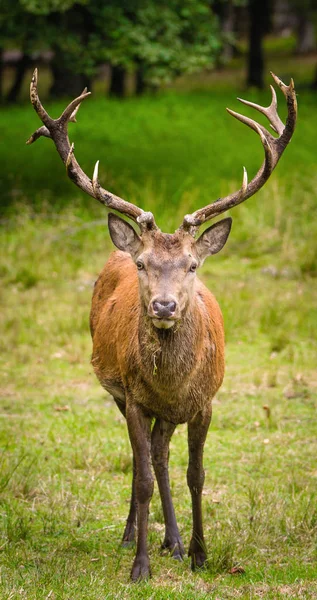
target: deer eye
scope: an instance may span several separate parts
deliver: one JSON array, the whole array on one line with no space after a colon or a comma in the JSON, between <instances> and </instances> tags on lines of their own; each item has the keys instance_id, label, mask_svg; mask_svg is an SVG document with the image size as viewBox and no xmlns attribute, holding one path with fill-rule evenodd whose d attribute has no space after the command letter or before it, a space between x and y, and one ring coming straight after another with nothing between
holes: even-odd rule
<instances>
[{"instance_id":1,"label":"deer eye","mask_svg":"<svg viewBox=\"0 0 317 600\"><path fill-rule=\"evenodd\" d=\"M191 267L190 265L190 270L191 272L195 272L197 268L197 263L192 263Z\"/></svg>"},{"instance_id":2,"label":"deer eye","mask_svg":"<svg viewBox=\"0 0 317 600\"><path fill-rule=\"evenodd\" d=\"M139 270L143 270L144 268L144 263L142 261L138 260L136 263L137 269Z\"/></svg>"}]
</instances>

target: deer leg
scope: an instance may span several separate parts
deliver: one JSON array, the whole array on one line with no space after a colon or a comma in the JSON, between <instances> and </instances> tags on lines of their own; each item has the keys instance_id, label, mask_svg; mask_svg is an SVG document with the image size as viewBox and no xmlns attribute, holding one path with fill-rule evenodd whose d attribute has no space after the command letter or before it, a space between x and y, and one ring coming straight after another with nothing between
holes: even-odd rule
<instances>
[{"instance_id":1,"label":"deer leg","mask_svg":"<svg viewBox=\"0 0 317 600\"><path fill-rule=\"evenodd\" d=\"M126 411L127 424L134 457L136 470L135 483L135 493L137 508L137 515L138 529L136 555L134 561L131 572L131 580L136 581L150 577L150 566L147 547L147 537L149 505L153 492L154 483L151 468L151 419L144 414L141 407L135 404L131 405L127 404Z\"/></svg>"},{"instance_id":2,"label":"deer leg","mask_svg":"<svg viewBox=\"0 0 317 600\"><path fill-rule=\"evenodd\" d=\"M192 506L193 528L188 554L191 558L191 568L194 570L203 566L207 558L203 532L202 513L202 492L205 475L203 467L203 450L206 437L211 418L211 411L199 412L188 424L188 436L189 460L187 474L187 482L190 490L192 501Z\"/></svg>"},{"instance_id":3,"label":"deer leg","mask_svg":"<svg viewBox=\"0 0 317 600\"><path fill-rule=\"evenodd\" d=\"M151 444L152 461L159 489L163 510L165 525L165 536L162 544L162 548L169 548L172 557L181 561L184 554L184 548L178 528L171 496L168 471L169 449L169 443L176 426L163 420L157 419L153 428Z\"/></svg>"},{"instance_id":4,"label":"deer leg","mask_svg":"<svg viewBox=\"0 0 317 600\"><path fill-rule=\"evenodd\" d=\"M124 532L122 539L122 546L125 547L129 546L134 543L135 537L136 513L137 513L135 491L135 487L136 469L134 455L133 457L133 464L132 487L129 513L128 515ZM115 401L121 413L126 419L126 406L121 400L114 398Z\"/></svg>"},{"instance_id":5,"label":"deer leg","mask_svg":"<svg viewBox=\"0 0 317 600\"><path fill-rule=\"evenodd\" d=\"M132 487L130 505L129 513L127 519L121 545L125 547L129 546L133 544L135 540L135 530L137 510L136 501L135 485L136 473L136 469L135 460L133 456L133 466Z\"/></svg>"}]
</instances>

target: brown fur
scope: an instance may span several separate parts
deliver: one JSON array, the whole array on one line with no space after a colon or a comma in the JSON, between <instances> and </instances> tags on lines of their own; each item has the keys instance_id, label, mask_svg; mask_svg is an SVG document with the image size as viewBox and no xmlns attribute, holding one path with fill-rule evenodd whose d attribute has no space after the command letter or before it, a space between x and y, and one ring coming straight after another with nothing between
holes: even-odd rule
<instances>
[{"instance_id":1,"label":"brown fur","mask_svg":"<svg viewBox=\"0 0 317 600\"><path fill-rule=\"evenodd\" d=\"M151 416L161 418L177 424L189 421L197 412L211 403L212 398L222 383L224 371L224 340L222 315L218 303L206 287L197 279L194 298L188 311L175 330L156 330L147 315L143 314L140 302L137 270L131 258L127 253L117 251L112 254L96 282L93 296L91 314L91 329L93 340L93 352L92 363L96 374L102 385L111 392L115 386L121 388L123 396L126 386L131 390L135 401L143 406Z\"/></svg>"}]
</instances>

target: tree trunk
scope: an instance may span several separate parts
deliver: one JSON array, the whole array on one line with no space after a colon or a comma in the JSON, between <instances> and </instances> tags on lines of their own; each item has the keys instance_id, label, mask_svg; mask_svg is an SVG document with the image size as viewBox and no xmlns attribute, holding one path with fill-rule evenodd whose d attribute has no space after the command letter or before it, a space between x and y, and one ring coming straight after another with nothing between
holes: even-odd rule
<instances>
[{"instance_id":1,"label":"tree trunk","mask_svg":"<svg viewBox=\"0 0 317 600\"><path fill-rule=\"evenodd\" d=\"M264 84L263 74L264 70L264 64L263 41L264 34L268 31L269 27L270 13L270 4L269 0L249 0L248 8L249 14L249 42L248 65L247 85L259 88L263 88Z\"/></svg>"},{"instance_id":2,"label":"tree trunk","mask_svg":"<svg viewBox=\"0 0 317 600\"><path fill-rule=\"evenodd\" d=\"M111 77L109 91L109 96L121 97L121 98L125 96L125 78L126 72L124 68L120 66L112 66L111 73Z\"/></svg>"},{"instance_id":3,"label":"tree trunk","mask_svg":"<svg viewBox=\"0 0 317 600\"><path fill-rule=\"evenodd\" d=\"M135 76L135 94L137 95L141 95L145 92L147 87L144 78L144 74L143 70L141 66L139 66L136 71Z\"/></svg>"},{"instance_id":4,"label":"tree trunk","mask_svg":"<svg viewBox=\"0 0 317 600\"><path fill-rule=\"evenodd\" d=\"M85 87L90 88L90 79L86 75L79 73L74 73L65 66L62 54L55 50L55 54L51 64L51 69L53 77L53 82L50 89L50 97L56 98L65 97L65 96L74 98L80 95Z\"/></svg>"},{"instance_id":5,"label":"tree trunk","mask_svg":"<svg viewBox=\"0 0 317 600\"><path fill-rule=\"evenodd\" d=\"M297 39L296 53L301 54L305 54L316 51L316 47L314 25L309 14L302 13L304 14L298 14Z\"/></svg>"},{"instance_id":6,"label":"tree trunk","mask_svg":"<svg viewBox=\"0 0 317 600\"><path fill-rule=\"evenodd\" d=\"M228 0L230 1L226 4L226 8L225 13L222 30L225 35L227 35L227 39L224 44L222 55L223 60L226 62L230 61L233 57L234 51L234 47L232 41L230 41L230 37L232 37L234 32L234 9L233 5L232 0Z\"/></svg>"},{"instance_id":7,"label":"tree trunk","mask_svg":"<svg viewBox=\"0 0 317 600\"><path fill-rule=\"evenodd\" d=\"M317 65L315 68L314 78L313 81L311 85L311 89L314 91L317 91Z\"/></svg>"},{"instance_id":8,"label":"tree trunk","mask_svg":"<svg viewBox=\"0 0 317 600\"><path fill-rule=\"evenodd\" d=\"M13 84L6 97L6 101L9 103L14 103L17 101L23 82L25 74L32 62L31 57L27 54L23 52L22 56L16 65L15 76Z\"/></svg>"},{"instance_id":9,"label":"tree trunk","mask_svg":"<svg viewBox=\"0 0 317 600\"><path fill-rule=\"evenodd\" d=\"M4 69L3 60L3 48L0 48L0 103L2 103L3 99L3 73Z\"/></svg>"},{"instance_id":10,"label":"tree trunk","mask_svg":"<svg viewBox=\"0 0 317 600\"><path fill-rule=\"evenodd\" d=\"M234 54L234 46L231 39L234 33L234 15L235 17L234 9L233 0L226 0L226 2L219 0L213 3L213 11L217 16L219 20L220 24L220 30L224 36L224 40L222 49L220 57L220 62L227 62L231 60Z\"/></svg>"}]
</instances>

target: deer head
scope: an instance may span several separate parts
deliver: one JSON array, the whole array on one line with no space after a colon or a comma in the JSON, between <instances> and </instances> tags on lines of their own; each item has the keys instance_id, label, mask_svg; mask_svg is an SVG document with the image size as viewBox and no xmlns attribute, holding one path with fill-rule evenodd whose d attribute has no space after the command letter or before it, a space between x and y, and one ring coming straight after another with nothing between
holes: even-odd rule
<instances>
[{"instance_id":1,"label":"deer head","mask_svg":"<svg viewBox=\"0 0 317 600\"><path fill-rule=\"evenodd\" d=\"M139 236L130 224L113 214L109 214L108 224L111 238L115 246L121 250L130 253L137 267L139 280L140 296L144 311L152 321L154 326L161 329L167 329L173 326L183 315L190 303L195 285L196 271L207 256L219 252L227 240L231 227L231 218L227 218L215 224L209 228L196 240L189 233L182 229L173 234L165 234L154 228L143 231Z\"/></svg>"}]
</instances>

